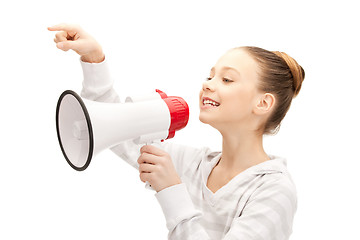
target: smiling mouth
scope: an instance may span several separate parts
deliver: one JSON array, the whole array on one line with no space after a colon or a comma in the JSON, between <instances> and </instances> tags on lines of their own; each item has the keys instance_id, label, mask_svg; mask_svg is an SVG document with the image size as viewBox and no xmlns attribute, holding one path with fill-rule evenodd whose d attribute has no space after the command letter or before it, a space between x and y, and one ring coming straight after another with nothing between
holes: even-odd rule
<instances>
[{"instance_id":1,"label":"smiling mouth","mask_svg":"<svg viewBox=\"0 0 360 240\"><path fill-rule=\"evenodd\" d=\"M210 99L204 98L202 102L203 102L203 106L209 106L218 107L220 104L217 102Z\"/></svg>"}]
</instances>

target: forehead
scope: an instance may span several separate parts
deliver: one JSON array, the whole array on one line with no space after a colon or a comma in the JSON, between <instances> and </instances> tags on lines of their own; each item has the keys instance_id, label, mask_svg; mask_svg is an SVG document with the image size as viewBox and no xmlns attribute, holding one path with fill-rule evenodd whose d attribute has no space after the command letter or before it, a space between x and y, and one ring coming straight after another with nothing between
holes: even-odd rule
<instances>
[{"instance_id":1,"label":"forehead","mask_svg":"<svg viewBox=\"0 0 360 240\"><path fill-rule=\"evenodd\" d=\"M241 49L231 49L222 56L220 58L217 62L215 66L215 68L220 70L220 69L229 67L232 68L236 69L241 75L245 75L249 77L253 77L257 74L258 66L256 62L245 50Z\"/></svg>"}]
</instances>

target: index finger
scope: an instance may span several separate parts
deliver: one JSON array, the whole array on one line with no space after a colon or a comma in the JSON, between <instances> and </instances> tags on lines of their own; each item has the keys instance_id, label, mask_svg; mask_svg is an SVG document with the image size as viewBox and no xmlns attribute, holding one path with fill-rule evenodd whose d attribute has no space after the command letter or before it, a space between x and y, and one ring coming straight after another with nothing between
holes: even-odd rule
<instances>
[{"instance_id":1,"label":"index finger","mask_svg":"<svg viewBox=\"0 0 360 240\"><path fill-rule=\"evenodd\" d=\"M167 154L166 152L159 148L151 145L143 145L145 146L141 147L140 152L143 153L145 152L153 155L159 156L163 156Z\"/></svg>"},{"instance_id":2,"label":"index finger","mask_svg":"<svg viewBox=\"0 0 360 240\"><path fill-rule=\"evenodd\" d=\"M66 24L62 23L64 24L59 24L49 27L48 28L49 31L59 31L76 32L80 32L81 30L81 28L79 26L71 24Z\"/></svg>"}]
</instances>

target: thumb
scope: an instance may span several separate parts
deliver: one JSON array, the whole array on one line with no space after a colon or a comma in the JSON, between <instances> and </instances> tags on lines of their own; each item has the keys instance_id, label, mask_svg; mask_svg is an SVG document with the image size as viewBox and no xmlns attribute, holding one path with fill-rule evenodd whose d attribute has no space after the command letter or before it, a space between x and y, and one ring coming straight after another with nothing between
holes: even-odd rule
<instances>
[{"instance_id":1,"label":"thumb","mask_svg":"<svg viewBox=\"0 0 360 240\"><path fill-rule=\"evenodd\" d=\"M65 42L60 42L56 44L57 48L62 49L60 50L66 51L71 50L69 49L75 50L75 49L77 45L78 44L74 41L63 41Z\"/></svg>"}]
</instances>

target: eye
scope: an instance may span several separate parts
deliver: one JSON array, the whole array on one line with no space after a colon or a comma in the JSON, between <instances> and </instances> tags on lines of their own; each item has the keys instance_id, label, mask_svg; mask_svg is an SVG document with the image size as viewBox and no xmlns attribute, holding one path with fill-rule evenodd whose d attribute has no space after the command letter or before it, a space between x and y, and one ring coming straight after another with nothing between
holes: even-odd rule
<instances>
[{"instance_id":1,"label":"eye","mask_svg":"<svg viewBox=\"0 0 360 240\"><path fill-rule=\"evenodd\" d=\"M232 82L234 81L228 78L223 78L223 82L228 83Z\"/></svg>"},{"instance_id":2,"label":"eye","mask_svg":"<svg viewBox=\"0 0 360 240\"><path fill-rule=\"evenodd\" d=\"M212 79L211 77L208 77L204 80L208 81Z\"/></svg>"}]
</instances>

